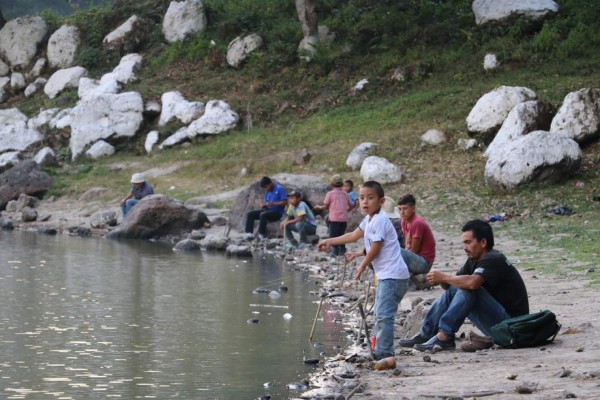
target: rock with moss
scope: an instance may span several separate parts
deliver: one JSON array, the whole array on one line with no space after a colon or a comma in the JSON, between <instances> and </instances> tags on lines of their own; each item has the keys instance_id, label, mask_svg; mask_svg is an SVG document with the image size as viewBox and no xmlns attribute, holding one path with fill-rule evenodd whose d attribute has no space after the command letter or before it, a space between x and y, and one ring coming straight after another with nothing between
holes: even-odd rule
<instances>
[{"instance_id":1,"label":"rock with moss","mask_svg":"<svg viewBox=\"0 0 600 400\"><path fill-rule=\"evenodd\" d=\"M118 51L120 53L129 53L137 51L143 43L148 42L150 23L143 18L136 15L133 15L104 38L102 44L106 49Z\"/></svg>"},{"instance_id":2,"label":"rock with moss","mask_svg":"<svg viewBox=\"0 0 600 400\"><path fill-rule=\"evenodd\" d=\"M210 100L207 104L203 115L189 125L187 130L188 136L192 138L199 135L213 135L226 132L236 127L240 119L238 114L225 102L221 100Z\"/></svg>"},{"instance_id":3,"label":"rock with moss","mask_svg":"<svg viewBox=\"0 0 600 400\"><path fill-rule=\"evenodd\" d=\"M67 68L72 66L75 60L80 42L79 30L76 26L68 25L63 25L51 35L48 41L47 51L48 63L51 68Z\"/></svg>"},{"instance_id":4,"label":"rock with moss","mask_svg":"<svg viewBox=\"0 0 600 400\"><path fill-rule=\"evenodd\" d=\"M483 25L493 23L500 23L504 21L511 21L519 17L524 17L529 20L534 21L538 21L556 13L560 10L557 3L551 0L474 0L472 4L472 9L474 13L477 25Z\"/></svg>"},{"instance_id":5,"label":"rock with moss","mask_svg":"<svg viewBox=\"0 0 600 400\"><path fill-rule=\"evenodd\" d=\"M38 16L26 16L13 19L7 22L0 31L0 56L5 61L13 68L24 68L30 65L37 53L39 47L48 33L48 26L42 17Z\"/></svg>"},{"instance_id":6,"label":"rock with moss","mask_svg":"<svg viewBox=\"0 0 600 400\"><path fill-rule=\"evenodd\" d=\"M568 94L563 101L561 106L552 121L550 128L550 132L562 135L571 138L580 143L585 143L600 138L600 89L585 88Z\"/></svg>"},{"instance_id":7,"label":"rock with moss","mask_svg":"<svg viewBox=\"0 0 600 400\"><path fill-rule=\"evenodd\" d=\"M184 1L172 1L169 6L163 20L163 33L166 40L171 43L184 40L190 35L206 30L207 20L204 6L201 0L186 0Z\"/></svg>"},{"instance_id":8,"label":"rock with moss","mask_svg":"<svg viewBox=\"0 0 600 400\"><path fill-rule=\"evenodd\" d=\"M72 68L60 69L51 75L44 87L44 92L50 99L55 98L58 94L67 89L74 88L78 88L80 78L87 76L87 70L81 66L71 67Z\"/></svg>"},{"instance_id":9,"label":"rock with moss","mask_svg":"<svg viewBox=\"0 0 600 400\"><path fill-rule=\"evenodd\" d=\"M249 57L251 53L261 47L263 42L262 38L257 33L244 36L239 36L229 43L226 59L229 65L235 68L239 68L244 61Z\"/></svg>"}]
</instances>

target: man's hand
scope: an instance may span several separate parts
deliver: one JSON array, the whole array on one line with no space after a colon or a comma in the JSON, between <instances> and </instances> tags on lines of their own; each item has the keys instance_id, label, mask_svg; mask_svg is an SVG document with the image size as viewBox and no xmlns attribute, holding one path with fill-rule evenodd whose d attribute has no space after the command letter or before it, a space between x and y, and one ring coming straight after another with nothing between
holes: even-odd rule
<instances>
[{"instance_id":1,"label":"man's hand","mask_svg":"<svg viewBox=\"0 0 600 400\"><path fill-rule=\"evenodd\" d=\"M432 285L443 284L448 275L440 271L436 270L431 270L427 275L427 281Z\"/></svg>"}]
</instances>

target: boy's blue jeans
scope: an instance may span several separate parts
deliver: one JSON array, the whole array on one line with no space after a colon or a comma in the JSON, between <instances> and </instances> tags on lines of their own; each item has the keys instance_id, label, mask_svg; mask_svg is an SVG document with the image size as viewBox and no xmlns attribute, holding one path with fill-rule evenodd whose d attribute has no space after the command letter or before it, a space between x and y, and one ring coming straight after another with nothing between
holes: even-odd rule
<instances>
[{"instance_id":1,"label":"boy's blue jeans","mask_svg":"<svg viewBox=\"0 0 600 400\"><path fill-rule=\"evenodd\" d=\"M129 198L131 199L126 200L125 204L122 207L122 214L124 218L127 214L140 200L133 198Z\"/></svg>"},{"instance_id":2,"label":"boy's blue jeans","mask_svg":"<svg viewBox=\"0 0 600 400\"><path fill-rule=\"evenodd\" d=\"M285 225L285 234L287 239L289 243L293 243L295 239L294 238L292 231L299 233L300 237L300 243L308 243L308 235L314 235L316 232L316 226L302 221L296 223Z\"/></svg>"},{"instance_id":3,"label":"boy's blue jeans","mask_svg":"<svg viewBox=\"0 0 600 400\"><path fill-rule=\"evenodd\" d=\"M408 287L408 279L385 279L379 281L376 292L375 314L376 318L375 334L376 340L376 346L374 352L377 355L388 355L392 356L395 354L393 342L394 337L395 317L400 302L407 291Z\"/></svg>"},{"instance_id":4,"label":"boy's blue jeans","mask_svg":"<svg viewBox=\"0 0 600 400\"><path fill-rule=\"evenodd\" d=\"M479 330L487 336L491 335L491 327L496 324L501 322L511 317L500 303L499 303L482 287L476 290L469 290L461 289L451 286L432 306L425 316L421 330L421 334L426 337L432 337L440 331L452 336L456 333L467 317Z\"/></svg>"}]
</instances>

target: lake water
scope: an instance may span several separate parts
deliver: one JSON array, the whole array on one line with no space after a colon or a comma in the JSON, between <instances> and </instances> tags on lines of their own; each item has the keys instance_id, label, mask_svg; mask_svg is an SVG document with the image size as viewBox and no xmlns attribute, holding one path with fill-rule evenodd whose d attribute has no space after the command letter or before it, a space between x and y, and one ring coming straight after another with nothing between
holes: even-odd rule
<instances>
[{"instance_id":1,"label":"lake water","mask_svg":"<svg viewBox=\"0 0 600 400\"><path fill-rule=\"evenodd\" d=\"M167 398L201 399L255 399L268 392L274 399L295 397L299 393L288 390L285 384L305 378L314 368L303 364L303 350L309 358L323 352L334 354L334 346L343 345L343 328L334 312L325 305L313 340L322 343L322 348L309 343L308 338L319 298L308 293L319 289L305 272L293 270L276 258L256 256L252 259L229 259L214 253L174 253L169 245L140 241L114 241L102 239L44 235L17 231L0 231L0 398L14 399ZM279 288L282 283L290 289L278 299L271 299L268 295L251 293L258 287ZM284 319L285 312L293 315L291 319ZM271 388L262 387L267 382L273 383ZM260 323L247 323L255 317Z\"/></svg>"}]
</instances>

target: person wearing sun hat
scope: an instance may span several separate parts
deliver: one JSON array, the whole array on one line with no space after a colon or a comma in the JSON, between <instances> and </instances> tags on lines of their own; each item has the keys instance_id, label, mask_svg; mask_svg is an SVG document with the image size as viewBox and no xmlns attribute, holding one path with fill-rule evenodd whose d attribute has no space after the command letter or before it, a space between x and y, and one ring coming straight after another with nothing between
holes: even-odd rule
<instances>
[{"instance_id":1,"label":"person wearing sun hat","mask_svg":"<svg viewBox=\"0 0 600 400\"><path fill-rule=\"evenodd\" d=\"M139 173L134 173L131 179L132 187L127 196L120 201L121 210L124 218L130 210L143 198L149 195L154 194L154 190L152 186L144 179L143 174Z\"/></svg>"}]
</instances>

